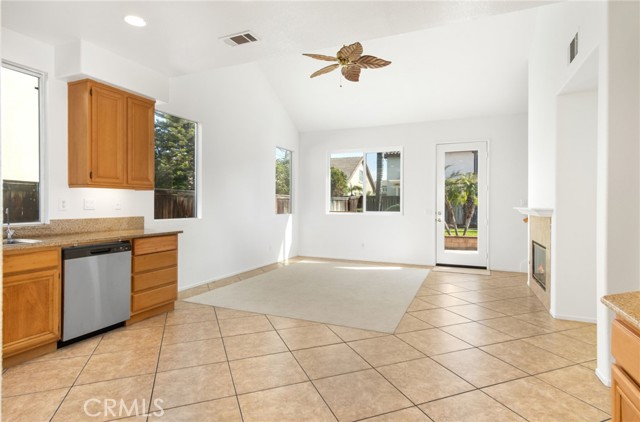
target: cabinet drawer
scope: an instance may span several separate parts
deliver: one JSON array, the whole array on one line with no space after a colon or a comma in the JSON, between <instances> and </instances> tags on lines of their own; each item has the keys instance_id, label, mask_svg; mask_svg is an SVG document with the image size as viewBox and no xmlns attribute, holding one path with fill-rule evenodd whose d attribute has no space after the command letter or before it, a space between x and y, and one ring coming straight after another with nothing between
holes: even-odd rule
<instances>
[{"instance_id":1,"label":"cabinet drawer","mask_svg":"<svg viewBox=\"0 0 640 422\"><path fill-rule=\"evenodd\" d=\"M132 276L132 291L137 292L171 283L177 284L177 267L172 267L156 271L149 272L142 274Z\"/></svg>"},{"instance_id":2,"label":"cabinet drawer","mask_svg":"<svg viewBox=\"0 0 640 422\"><path fill-rule=\"evenodd\" d=\"M57 268L60 264L60 251L59 247L54 249L41 250L30 252L5 253L3 256L3 273L7 274L31 271L40 269L51 268Z\"/></svg>"},{"instance_id":3,"label":"cabinet drawer","mask_svg":"<svg viewBox=\"0 0 640 422\"><path fill-rule=\"evenodd\" d=\"M611 345L612 353L616 360L616 364L624 369L626 372L636 383L640 383L640 336L630 326L617 319L612 322L612 341Z\"/></svg>"},{"instance_id":4,"label":"cabinet drawer","mask_svg":"<svg viewBox=\"0 0 640 422\"><path fill-rule=\"evenodd\" d=\"M636 422L640 420L640 387L631 380L623 369L615 364L612 367L612 384L611 388L612 400L612 422Z\"/></svg>"},{"instance_id":5,"label":"cabinet drawer","mask_svg":"<svg viewBox=\"0 0 640 422\"><path fill-rule=\"evenodd\" d=\"M166 251L177 249L177 235L168 235L166 236L162 236L134 239L133 246L133 255L141 255Z\"/></svg>"},{"instance_id":6,"label":"cabinet drawer","mask_svg":"<svg viewBox=\"0 0 640 422\"><path fill-rule=\"evenodd\" d=\"M138 273L159 269L177 265L177 250L144 255L134 256L132 262L132 273Z\"/></svg>"},{"instance_id":7,"label":"cabinet drawer","mask_svg":"<svg viewBox=\"0 0 640 422\"><path fill-rule=\"evenodd\" d=\"M136 313L140 311L173 301L177 299L177 283L174 283L161 288L155 289L140 293L133 293L131 297L131 309L132 313Z\"/></svg>"}]
</instances>

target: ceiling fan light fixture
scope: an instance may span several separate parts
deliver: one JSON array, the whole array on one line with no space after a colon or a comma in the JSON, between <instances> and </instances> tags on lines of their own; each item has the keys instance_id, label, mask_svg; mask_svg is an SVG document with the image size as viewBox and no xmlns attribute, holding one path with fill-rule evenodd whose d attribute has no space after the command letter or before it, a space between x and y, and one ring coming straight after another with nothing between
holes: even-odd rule
<instances>
[{"instance_id":1,"label":"ceiling fan light fixture","mask_svg":"<svg viewBox=\"0 0 640 422\"><path fill-rule=\"evenodd\" d=\"M363 48L361 43L357 42L350 45L345 45L337 52L335 57L317 54L304 53L303 55L315 59L324 61L335 62L335 63L322 68L310 75L310 79L330 72L341 67L341 72L345 79L352 82L359 82L361 69L374 69L388 66L392 62L373 56L367 55L363 55Z\"/></svg>"},{"instance_id":2,"label":"ceiling fan light fixture","mask_svg":"<svg viewBox=\"0 0 640 422\"><path fill-rule=\"evenodd\" d=\"M146 21L142 18L138 16L134 15L128 15L124 17L124 21L130 25L137 27L144 27L147 25Z\"/></svg>"}]
</instances>

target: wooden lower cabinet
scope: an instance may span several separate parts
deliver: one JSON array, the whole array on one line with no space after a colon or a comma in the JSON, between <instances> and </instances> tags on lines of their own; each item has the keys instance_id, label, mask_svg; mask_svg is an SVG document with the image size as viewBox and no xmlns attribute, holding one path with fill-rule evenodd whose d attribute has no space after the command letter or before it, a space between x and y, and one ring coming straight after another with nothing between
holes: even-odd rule
<instances>
[{"instance_id":1,"label":"wooden lower cabinet","mask_svg":"<svg viewBox=\"0 0 640 422\"><path fill-rule=\"evenodd\" d=\"M177 288L178 274L177 269L178 249L177 235L165 235L153 237L133 239L131 298L131 317L127 324L131 324L155 315L172 310L177 296Z\"/></svg>"},{"instance_id":2,"label":"wooden lower cabinet","mask_svg":"<svg viewBox=\"0 0 640 422\"><path fill-rule=\"evenodd\" d=\"M614 364L612 367L612 384L611 388L612 396L612 406L613 408L612 421L627 422L635 422L640 421L640 388L627 374L627 373L618 366Z\"/></svg>"},{"instance_id":3,"label":"wooden lower cabinet","mask_svg":"<svg viewBox=\"0 0 640 422\"><path fill-rule=\"evenodd\" d=\"M612 399L612 422L640 422L640 331L621 320L617 319L613 321L611 350L616 362L612 367L612 385L611 389Z\"/></svg>"},{"instance_id":4,"label":"wooden lower cabinet","mask_svg":"<svg viewBox=\"0 0 640 422\"><path fill-rule=\"evenodd\" d=\"M4 252L3 259L3 366L7 367L46 353L55 349L61 333L61 291L60 248L49 248L30 252L10 251Z\"/></svg>"}]
</instances>

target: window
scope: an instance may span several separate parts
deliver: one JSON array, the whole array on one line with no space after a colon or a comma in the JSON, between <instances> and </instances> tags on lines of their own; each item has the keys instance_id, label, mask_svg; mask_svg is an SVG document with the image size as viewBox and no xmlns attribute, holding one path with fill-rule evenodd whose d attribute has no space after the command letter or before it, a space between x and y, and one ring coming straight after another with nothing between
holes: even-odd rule
<instances>
[{"instance_id":1,"label":"window","mask_svg":"<svg viewBox=\"0 0 640 422\"><path fill-rule=\"evenodd\" d=\"M275 182L276 202L276 214L291 214L291 190L292 182L292 152L284 148L276 147L276 158L275 162L276 174Z\"/></svg>"},{"instance_id":2,"label":"window","mask_svg":"<svg viewBox=\"0 0 640 422\"><path fill-rule=\"evenodd\" d=\"M15 65L3 62L0 78L1 82L0 91L2 114L1 118L2 154L3 202L5 210L8 209L9 217L3 211L3 223L37 223L43 221L42 204L41 162L40 158L43 129L43 116L44 74Z\"/></svg>"},{"instance_id":3,"label":"window","mask_svg":"<svg viewBox=\"0 0 640 422\"><path fill-rule=\"evenodd\" d=\"M154 213L155 219L195 218L197 214L196 175L196 144L198 124L195 122L159 111L155 111L155 176Z\"/></svg>"},{"instance_id":4,"label":"window","mask_svg":"<svg viewBox=\"0 0 640 422\"><path fill-rule=\"evenodd\" d=\"M401 212L401 151L389 151L334 153L330 155L330 178L329 207L330 212L335 213L390 212Z\"/></svg>"}]
</instances>

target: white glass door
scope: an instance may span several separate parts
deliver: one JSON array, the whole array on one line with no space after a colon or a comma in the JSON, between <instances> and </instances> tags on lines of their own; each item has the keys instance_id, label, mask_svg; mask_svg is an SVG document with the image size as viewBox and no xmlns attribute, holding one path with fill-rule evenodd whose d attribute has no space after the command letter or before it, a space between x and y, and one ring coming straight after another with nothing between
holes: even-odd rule
<instances>
[{"instance_id":1,"label":"white glass door","mask_svg":"<svg viewBox=\"0 0 640 422\"><path fill-rule=\"evenodd\" d=\"M448 265L487 268L488 261L487 216L487 167L488 155L486 141L445 144L437 145L437 184L436 233L437 237L436 260L437 265Z\"/></svg>"}]
</instances>

